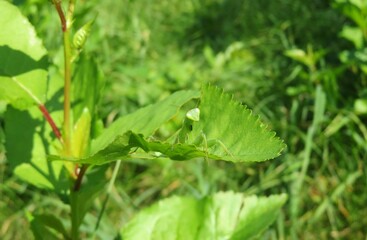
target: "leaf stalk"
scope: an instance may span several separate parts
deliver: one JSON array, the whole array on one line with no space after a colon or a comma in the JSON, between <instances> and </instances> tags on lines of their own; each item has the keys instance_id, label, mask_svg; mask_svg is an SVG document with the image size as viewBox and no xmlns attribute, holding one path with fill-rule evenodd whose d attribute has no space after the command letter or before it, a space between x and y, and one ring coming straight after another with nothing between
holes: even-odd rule
<instances>
[{"instance_id":1,"label":"leaf stalk","mask_svg":"<svg viewBox=\"0 0 367 240\"><path fill-rule=\"evenodd\" d=\"M39 104L38 106L40 110L51 127L55 135L62 144L63 144L63 140L60 132L54 121L46 108L43 104Z\"/></svg>"}]
</instances>

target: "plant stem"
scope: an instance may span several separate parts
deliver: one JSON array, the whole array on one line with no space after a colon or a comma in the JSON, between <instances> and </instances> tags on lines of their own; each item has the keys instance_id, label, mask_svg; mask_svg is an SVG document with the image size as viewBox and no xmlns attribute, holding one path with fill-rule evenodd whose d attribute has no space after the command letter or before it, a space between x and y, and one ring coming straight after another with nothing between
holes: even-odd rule
<instances>
[{"instance_id":1,"label":"plant stem","mask_svg":"<svg viewBox=\"0 0 367 240\"><path fill-rule=\"evenodd\" d=\"M61 23L62 27L62 31L65 32L67 28L67 25L64 13L61 6L61 0L54 0L52 1L55 6L56 9L58 13Z\"/></svg>"},{"instance_id":2,"label":"plant stem","mask_svg":"<svg viewBox=\"0 0 367 240\"><path fill-rule=\"evenodd\" d=\"M72 73L71 62L72 58L71 54L70 31L71 24L75 5L75 0L70 0L67 15L67 19L61 6L61 0L52 0L53 4L54 4L60 18L63 35L64 55L64 121L63 126L64 148L64 153L67 157L72 155L71 146L72 122L71 121L71 71ZM80 208L79 192L83 177L89 165L83 165L80 170L70 192L71 221L71 239L75 240L79 239L79 228L81 223Z\"/></svg>"},{"instance_id":3,"label":"plant stem","mask_svg":"<svg viewBox=\"0 0 367 240\"><path fill-rule=\"evenodd\" d=\"M64 136L63 134L64 140L64 150L66 156L71 156L71 122L70 105L71 99L70 101L71 83L71 55L70 32L70 23L72 18L72 14L74 7L70 8L69 6L68 19L65 18L65 15L61 5L61 0L52 0L53 4L54 4L60 19L63 34L64 54L64 122L63 126ZM73 6L75 1L70 1Z\"/></svg>"},{"instance_id":4,"label":"plant stem","mask_svg":"<svg viewBox=\"0 0 367 240\"><path fill-rule=\"evenodd\" d=\"M79 235L80 219L79 213L78 209L80 208L79 203L79 192L71 191L70 196L71 217L71 239L73 240L77 240L79 239Z\"/></svg>"},{"instance_id":5,"label":"plant stem","mask_svg":"<svg viewBox=\"0 0 367 240\"><path fill-rule=\"evenodd\" d=\"M65 152L65 154L68 156L72 155L71 154L71 121L70 108L71 102L70 98L71 86L71 54L70 35L68 25L66 29L63 33L64 47L64 66L65 70L64 85L64 132Z\"/></svg>"},{"instance_id":6,"label":"plant stem","mask_svg":"<svg viewBox=\"0 0 367 240\"><path fill-rule=\"evenodd\" d=\"M83 177L86 172L87 169L89 165L83 165L80 169L80 171L77 176L77 178L74 185L73 191L79 191L82 181Z\"/></svg>"},{"instance_id":7,"label":"plant stem","mask_svg":"<svg viewBox=\"0 0 367 240\"><path fill-rule=\"evenodd\" d=\"M83 206L79 206L81 203L79 199L80 190L81 184L83 177L86 172L88 165L83 165L80 170L80 171L77 176L77 178L72 189L71 188L70 197L71 217L71 239L74 240L78 240L79 238L79 228L81 224L82 217L80 215L80 208Z\"/></svg>"}]
</instances>

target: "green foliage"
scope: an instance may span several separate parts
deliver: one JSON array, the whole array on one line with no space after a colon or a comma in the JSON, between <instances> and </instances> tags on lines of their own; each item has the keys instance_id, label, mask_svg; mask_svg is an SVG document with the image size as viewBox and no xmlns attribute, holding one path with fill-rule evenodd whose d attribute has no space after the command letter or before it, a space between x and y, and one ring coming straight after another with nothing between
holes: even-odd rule
<instances>
[{"instance_id":1,"label":"green foliage","mask_svg":"<svg viewBox=\"0 0 367 240\"><path fill-rule=\"evenodd\" d=\"M211 87L203 87L201 101L199 106L200 112L200 120L192 122L192 130L187 137L187 142L199 146L208 152L208 154L216 156L215 158L236 162L262 161L270 159L278 156L285 146L280 139L275 137L275 133L267 130L265 125L259 121L259 117L252 115L251 111L239 103L233 100L230 95L222 93L221 90Z\"/></svg>"},{"instance_id":2,"label":"green foliage","mask_svg":"<svg viewBox=\"0 0 367 240\"><path fill-rule=\"evenodd\" d=\"M72 150L73 156L82 157L83 157L89 152L90 148L90 139L91 121L91 117L90 113L87 108L85 108L80 117L76 123L74 127L73 137L72 142Z\"/></svg>"},{"instance_id":3,"label":"green foliage","mask_svg":"<svg viewBox=\"0 0 367 240\"><path fill-rule=\"evenodd\" d=\"M4 81L4 91L10 88L10 93L6 92L0 100L4 100L21 109L10 96L14 97L18 101L28 101L24 106L29 110L19 110L9 105L4 117L6 124L5 128L7 157L16 176L26 182L36 187L56 193L64 203L70 206L70 229L65 229L63 221L49 214L36 214L28 213L28 219L35 238L44 239L55 239L62 238L75 240L81 237L80 229L94 201L103 190L106 184L105 174L106 168L96 166L112 161L145 158L167 157L173 160L187 160L200 157L238 162L243 161L263 161L278 156L284 147L283 142L272 133L247 109L214 87L203 87L201 96L196 90L178 91L161 101L119 118L110 127L103 131L97 110L104 82L103 75L97 63L85 54L80 54L94 20L90 21L74 34L74 47L77 51L73 57L70 42L70 34L73 18L75 2L70 0L67 12L64 12L61 1L52 1L60 19L63 38L64 57L63 72L57 73L57 65L49 67L51 76L44 88L38 86L30 87L17 80L19 75L38 70L39 65L32 60L35 54L46 55L41 44L35 37L34 31L18 10L8 3L1 2L6 10L16 15L16 22L9 21L9 15L4 14L0 20L13 27L24 24L25 42L18 43L14 33L6 42L23 45L16 57L8 46L4 46L4 52L10 56L1 71ZM248 207L235 209L240 217L240 228L226 229L226 234L232 234L234 239L256 235L274 221L278 209L285 201L285 194L269 209L256 205L261 210L248 212ZM196 98L201 98L200 109L186 113L187 119L182 120L183 126L177 134L160 141L154 139L153 134L176 116L184 105ZM258 224L250 231L244 230L242 224L250 225L249 219L253 218L257 221L264 217L269 220ZM228 198L219 196L218 204L216 198L210 200L223 214L227 214L228 208L220 209L220 205ZM98 229L111 189L110 186L94 231ZM35 84L34 80L43 76L37 75L29 75L26 80ZM63 112L63 132L59 133L58 126ZM226 128L226 132L221 130L226 123L235 124L235 128ZM203 233L215 231L216 226L209 226ZM191 204L183 199L184 208L190 208ZM77 70L72 71L72 64L77 59ZM114 182L118 171L114 171L110 185ZM39 93L42 89L47 97L41 98ZM10 34L12 29L5 27L5 33ZM71 74L73 78L73 93L71 89ZM37 104L39 109L32 105L30 100ZM52 133L56 136L57 140L53 139ZM65 93L62 99L60 92ZM241 124L245 129L240 131ZM242 144L246 146L242 152ZM16 64L21 64L19 70ZM35 48L28 51L35 44ZM192 209L200 213L199 209ZM241 201L238 206L244 205ZM62 80L64 74L64 85Z\"/></svg>"},{"instance_id":4,"label":"green foliage","mask_svg":"<svg viewBox=\"0 0 367 240\"><path fill-rule=\"evenodd\" d=\"M91 153L93 154L105 148L120 135L128 131L132 131L138 134L142 134L147 137L151 136L158 128L177 114L182 105L194 98L199 98L199 92L191 90L180 91L173 94L167 98L159 102L140 109L132 113L122 117L117 120L96 139L92 143L92 148Z\"/></svg>"},{"instance_id":5,"label":"green foliage","mask_svg":"<svg viewBox=\"0 0 367 240\"><path fill-rule=\"evenodd\" d=\"M65 192L68 188L67 176L65 171L61 162L47 162L46 157L48 154L57 152L56 145L52 145L52 144L45 146L43 142L48 141L52 142L52 138L50 136L51 132L50 128L46 128L46 124L38 108L34 107L27 111L21 111L9 107L6 112L5 117L6 127L5 125L6 142L5 146L7 150L7 158L16 175L21 179L40 188L50 189L60 193Z\"/></svg>"},{"instance_id":6,"label":"green foliage","mask_svg":"<svg viewBox=\"0 0 367 240\"><path fill-rule=\"evenodd\" d=\"M264 125L248 109L231 99L229 95L223 94L220 90L213 87L204 87L202 91L201 102L199 106L201 115L199 121L192 121L192 131L186 132L187 136L184 136L185 142L180 142L176 140L176 144L145 139L177 112L179 107L196 95L196 92L178 92L170 97L158 103L139 110L120 119L92 143L92 155L83 159L76 159L54 156L49 157L50 160L69 160L76 163L101 164L120 159L129 159L139 157L139 152L136 148L140 148L147 152L155 152L176 160L187 160L199 157L205 157L236 162L264 161L278 156L285 146L280 139L274 137L275 133L268 131ZM188 126L183 126L184 131Z\"/></svg>"},{"instance_id":7,"label":"green foliage","mask_svg":"<svg viewBox=\"0 0 367 240\"><path fill-rule=\"evenodd\" d=\"M78 230L82 224L85 217L87 213L90 209L93 204L93 201L102 193L106 186L107 181L104 176L106 169L102 167L97 169L92 169L86 177L85 182L82 188L78 191L72 191L70 194L70 200L71 216L72 220L70 221L74 224L73 229Z\"/></svg>"},{"instance_id":8,"label":"green foliage","mask_svg":"<svg viewBox=\"0 0 367 240\"><path fill-rule=\"evenodd\" d=\"M94 69L97 63L106 76L105 94L100 100L100 107L89 112L97 111L99 116L92 114L91 133L90 139L96 139L101 133L102 125L111 126L117 117L124 117L140 108L165 98L175 91L183 89L197 89L209 82L233 94L234 98L247 105L285 139L288 153L276 160L255 164L233 164L229 162L197 160L182 162L163 160L164 155L152 152L156 159L147 161L152 155L140 150L133 153L136 158L121 163L121 168L104 211L96 238L109 239L140 209L162 198L174 195L207 196L221 190L231 190L249 195L256 194L287 192L291 195L274 224L267 229L262 237L268 239L363 239L366 234L366 182L364 177L367 170L365 164L367 131L364 123L366 119L365 22L365 1L344 0L328 1L311 0L249 1L244 2L215 0L195 1L130 1L78 1L73 25L77 31L96 16L94 9L98 8L98 15L81 55L75 51L75 70L88 75L89 70L79 71L84 63ZM11 163L0 144L0 223L0 239L31 239L27 223L22 216L24 209L34 210L34 203L39 204L34 215L52 209L67 220L69 212L65 205L56 204L56 198L48 192L41 192L12 176ZM63 65L59 20L47 0L13 1L27 17L43 40L53 65ZM150 143L156 141L160 144L167 142L167 150L176 150L170 146L188 141L194 125L200 125L202 111L198 120L183 117L188 110L198 108L199 104L187 103L172 119L157 129L152 137L128 134L136 141L141 139ZM85 215L81 228L85 238L92 238L96 220L105 198L103 191L93 203L92 211ZM195 134L195 147L207 152L212 147L228 155L226 144L207 140L207 133ZM59 90L58 94L48 93L46 105L58 126L62 124L62 116L57 110L61 109L62 96ZM60 67L51 66L49 73L51 82L60 77L63 71ZM74 124L78 122L84 107L80 103L77 115L74 107ZM0 112L0 139L4 142L6 136L1 134L1 127L8 125ZM80 58L93 59L94 64L88 64ZM181 132L176 132L184 121ZM39 129L50 129L46 124ZM58 155L59 152L46 153Z\"/></svg>"},{"instance_id":9,"label":"green foliage","mask_svg":"<svg viewBox=\"0 0 367 240\"><path fill-rule=\"evenodd\" d=\"M47 214L40 215L36 215L34 216L29 213L29 214L28 218L31 223L31 227L35 237L38 239L42 240L51 239L60 239L60 237L56 233L51 231L51 229L55 230L60 233L61 233L63 238L65 239L69 238L66 230L59 218L53 215Z\"/></svg>"},{"instance_id":10,"label":"green foliage","mask_svg":"<svg viewBox=\"0 0 367 240\"><path fill-rule=\"evenodd\" d=\"M79 119L83 111L87 108L90 113L94 124L98 120L97 111L97 107L100 100L102 96L102 91L104 88L105 83L105 79L101 69L94 59L90 57L85 54L81 54L79 58L78 64L73 77L73 115L75 120Z\"/></svg>"},{"instance_id":11,"label":"green foliage","mask_svg":"<svg viewBox=\"0 0 367 240\"><path fill-rule=\"evenodd\" d=\"M29 107L37 101L44 101L47 83L47 53L42 44L41 40L37 38L34 28L16 7L5 1L0 1L0 24L3 26L0 33L0 63L0 100L4 100L16 107L22 109Z\"/></svg>"},{"instance_id":12,"label":"green foliage","mask_svg":"<svg viewBox=\"0 0 367 240\"><path fill-rule=\"evenodd\" d=\"M92 21L89 21L79 29L78 30L74 35L73 40L73 46L78 50L82 50L87 39L91 31L92 25L93 27L94 20L90 20Z\"/></svg>"},{"instance_id":13,"label":"green foliage","mask_svg":"<svg viewBox=\"0 0 367 240\"><path fill-rule=\"evenodd\" d=\"M143 210L130 222L121 230L122 239L134 239L138 240L143 239L149 240L162 239L185 239L189 240L202 239L253 239L275 220L281 206L286 202L286 195L276 195L266 198L265 197L259 198L255 196L243 196L242 194L230 192L220 192L212 196L208 196L202 199L198 200L188 197L174 197L160 201L152 206Z\"/></svg>"},{"instance_id":14,"label":"green foliage","mask_svg":"<svg viewBox=\"0 0 367 240\"><path fill-rule=\"evenodd\" d=\"M40 104L46 100L46 96L50 100L48 106L57 109L60 105L58 99L53 99L62 86L56 77L51 81L47 81L47 63L46 52L40 40L36 37L34 28L29 23L21 14L17 8L8 3L1 1L1 11L4 11L0 19L7 23L0 34L4 34L7 36L2 38L5 44L3 49L8 49L8 58L5 58L6 64L3 64L4 68L5 78L1 78L4 96L9 94L10 98L5 97L5 100L17 108L29 107L29 111L19 110L15 109L9 105L4 117L5 122L7 123L5 127L7 156L11 167L19 178L40 188L53 189L58 193L65 194L69 184L66 178L66 173L62 163L51 163L46 161L46 156L51 153L56 154L60 149L59 143L53 143L52 130L47 124L38 108L35 104ZM57 119L61 111L56 111L51 115ZM45 90L48 89L47 96ZM45 145L47 142L52 144ZM13 31L18 28L16 32Z\"/></svg>"}]
</instances>

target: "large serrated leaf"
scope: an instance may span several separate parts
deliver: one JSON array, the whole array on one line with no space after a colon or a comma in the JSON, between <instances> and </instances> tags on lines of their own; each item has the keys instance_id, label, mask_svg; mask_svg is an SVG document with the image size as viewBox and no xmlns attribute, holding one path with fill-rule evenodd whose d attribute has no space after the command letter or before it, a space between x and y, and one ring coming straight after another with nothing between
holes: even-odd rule
<instances>
[{"instance_id":1,"label":"large serrated leaf","mask_svg":"<svg viewBox=\"0 0 367 240\"><path fill-rule=\"evenodd\" d=\"M282 140L275 136L275 132L270 131L260 120L258 116L254 116L250 110L240 103L233 100L230 94L224 94L219 88L208 86L203 87L200 107L200 120L192 122L192 131L187 134L187 143L200 147L211 155L218 156L219 159L236 162L259 161L263 161L277 157L285 146Z\"/></svg>"},{"instance_id":2,"label":"large serrated leaf","mask_svg":"<svg viewBox=\"0 0 367 240\"><path fill-rule=\"evenodd\" d=\"M274 221L281 207L286 201L286 195L275 195L268 197L244 196L243 194L230 192L221 192L214 195L198 200L188 197L173 197L161 201L148 208L143 210L124 227L121 231L122 238L126 240L132 239L137 240L167 240L172 239L181 240L200 240L235 239L251 239L257 236Z\"/></svg>"},{"instance_id":3,"label":"large serrated leaf","mask_svg":"<svg viewBox=\"0 0 367 240\"><path fill-rule=\"evenodd\" d=\"M191 121L191 126L183 126L183 132L185 136L178 135L178 140L174 143L157 141L145 137L152 133L155 129L151 126L158 126L163 123L164 119L168 120L170 118L159 114L166 109L169 113L171 110L167 109L171 104L171 100L167 100L138 111L121 119L111 128L106 130L113 131L103 135L101 139L97 139L94 143L94 147L95 151L88 157L81 159L56 156L49 156L49 160L61 160L72 161L77 163L98 164L103 164L120 159L124 160L143 156L136 153L137 148L143 149L146 152L157 152L161 154L160 156L169 158L173 160L186 160L201 157L237 162L264 161L278 156L285 146L279 138L275 137L275 133L268 130L264 124L260 122L259 118L252 115L250 110L231 99L230 95L224 94L219 89L209 86L203 88L200 116L198 111L195 121ZM125 132L119 134L120 130ZM170 98L176 98L174 95ZM173 109L170 114L174 113ZM184 142L180 141L184 138Z\"/></svg>"},{"instance_id":4,"label":"large serrated leaf","mask_svg":"<svg viewBox=\"0 0 367 240\"><path fill-rule=\"evenodd\" d=\"M44 101L47 84L47 62L46 51L41 42L36 36L36 33L33 27L28 21L20 12L16 7L5 1L0 1L0 88L0 100L4 100L11 103L16 107L22 109L26 108L33 104L36 99L42 102Z\"/></svg>"}]
</instances>

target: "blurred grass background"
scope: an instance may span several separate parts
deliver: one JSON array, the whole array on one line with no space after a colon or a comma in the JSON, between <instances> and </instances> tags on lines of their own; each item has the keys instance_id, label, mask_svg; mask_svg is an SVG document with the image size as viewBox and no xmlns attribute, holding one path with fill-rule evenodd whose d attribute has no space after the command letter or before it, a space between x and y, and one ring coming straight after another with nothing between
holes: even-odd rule
<instances>
[{"instance_id":1,"label":"blurred grass background","mask_svg":"<svg viewBox=\"0 0 367 240\"><path fill-rule=\"evenodd\" d=\"M277 221L260 239L366 239L367 231L366 153L367 75L367 8L364 0L281 0L277 1L213 0L125 0L115 1L79 0L74 26L80 26L97 16L91 35L84 50L99 62L107 81L100 114L107 125L119 116L163 98L179 89L199 89L203 83L212 83L233 94L236 99L247 105L284 139L288 147L282 156L274 160L258 164L235 164L198 160L186 162L173 162L165 160L149 161L138 160L122 164L117 181L102 221L97 239L113 239L120 227L141 208L161 198L175 194L201 196L220 190L230 190L253 194L266 195L274 193L288 193L289 199ZM67 208L51 194L42 192L17 180L8 168L2 144L6 139L0 129L0 239L32 239L25 215L25 211L55 209L54 213L66 217ZM44 0L13 0L35 26L54 62L61 61L62 53L59 20L51 4ZM97 199L83 226L85 232L92 232L104 195ZM162 129L160 134L165 135L171 128ZM5 110L0 106L0 114Z\"/></svg>"}]
</instances>

